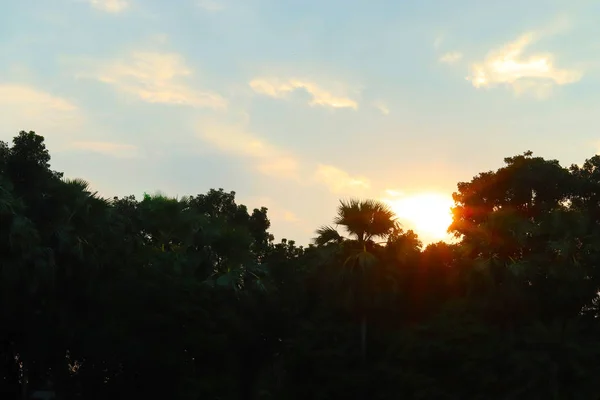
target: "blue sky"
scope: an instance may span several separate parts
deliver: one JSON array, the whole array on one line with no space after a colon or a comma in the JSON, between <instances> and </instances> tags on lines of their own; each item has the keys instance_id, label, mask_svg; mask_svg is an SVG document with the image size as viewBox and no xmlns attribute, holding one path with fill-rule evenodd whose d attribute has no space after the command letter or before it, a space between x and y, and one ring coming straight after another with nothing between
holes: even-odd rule
<instances>
[{"instance_id":1,"label":"blue sky","mask_svg":"<svg viewBox=\"0 0 600 400\"><path fill-rule=\"evenodd\" d=\"M53 158L52 166L72 177L83 177L104 197L160 191L169 195L199 194L216 187L236 191L239 201L251 207L268 206L274 235L307 243L314 230L332 219L339 198L378 198L391 202L408 228L415 228L427 242L438 238L424 227L423 204L444 208L458 181L470 180L476 173L501 167L503 158L531 149L536 155L559 159L563 165L582 162L600 149L597 116L600 109L600 2L589 0L544 0L485 2L470 0L441 1L243 0L23 0L5 2L0 19L0 140L8 141L21 130L34 130L45 137Z\"/></svg>"}]
</instances>

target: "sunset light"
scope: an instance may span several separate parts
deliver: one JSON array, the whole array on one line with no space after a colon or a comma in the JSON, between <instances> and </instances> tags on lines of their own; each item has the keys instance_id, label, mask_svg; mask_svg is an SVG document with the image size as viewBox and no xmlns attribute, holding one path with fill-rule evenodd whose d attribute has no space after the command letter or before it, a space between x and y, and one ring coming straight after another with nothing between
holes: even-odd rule
<instances>
[{"instance_id":1,"label":"sunset light","mask_svg":"<svg viewBox=\"0 0 600 400\"><path fill-rule=\"evenodd\" d=\"M364 399L600 399L600 137L597 130L600 99L600 0L475 2L471 1L100 0L0 1L0 197L0 399L148 398L245 400Z\"/></svg>"},{"instance_id":2,"label":"sunset light","mask_svg":"<svg viewBox=\"0 0 600 400\"><path fill-rule=\"evenodd\" d=\"M421 193L412 195L399 197L385 200L392 208L405 229L413 229L425 242L442 240L448 237L447 230L452 221L452 215L450 209L453 205L451 197L437 193Z\"/></svg>"}]
</instances>

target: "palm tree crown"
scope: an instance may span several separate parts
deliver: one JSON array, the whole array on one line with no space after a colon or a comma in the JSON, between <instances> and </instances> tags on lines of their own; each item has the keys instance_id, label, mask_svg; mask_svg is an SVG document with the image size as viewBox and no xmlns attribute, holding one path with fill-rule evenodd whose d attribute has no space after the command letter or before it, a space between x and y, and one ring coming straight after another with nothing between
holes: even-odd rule
<instances>
[{"instance_id":1,"label":"palm tree crown","mask_svg":"<svg viewBox=\"0 0 600 400\"><path fill-rule=\"evenodd\" d=\"M355 240L364 248L368 242L372 242L374 238L378 238L385 239L399 227L394 213L388 205L380 201L374 200L365 200L351 199L349 200L341 200L337 211L337 215L334 219L333 223L337 226L342 226L351 237L351 240ZM318 236L313 240L316 245L323 245L335 242L339 243L346 240L333 226L323 226L316 231Z\"/></svg>"}]
</instances>

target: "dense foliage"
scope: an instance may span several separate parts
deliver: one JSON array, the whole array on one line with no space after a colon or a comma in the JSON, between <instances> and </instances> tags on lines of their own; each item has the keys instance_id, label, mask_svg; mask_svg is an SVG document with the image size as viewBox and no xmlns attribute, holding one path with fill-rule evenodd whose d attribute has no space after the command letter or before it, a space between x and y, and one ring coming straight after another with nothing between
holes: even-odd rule
<instances>
[{"instance_id":1,"label":"dense foliage","mask_svg":"<svg viewBox=\"0 0 600 400\"><path fill-rule=\"evenodd\" d=\"M598 321L600 266L600 157L595 156L581 166L561 167L557 161L534 157L530 152L506 159L503 167L458 184L451 230L458 236L457 244L436 243L423 248L416 235L396 224L388 207L376 201L341 201L333 226L318 228L314 243L305 249L291 241L274 242L266 208L250 210L235 202L235 193L218 190L179 200L158 195L104 199L91 192L85 181L67 179L51 169L43 137L22 131L11 144L0 142L0 399L25 398L32 388L51 387L61 399L447 399L597 399L600 395L600 327Z\"/></svg>"}]
</instances>

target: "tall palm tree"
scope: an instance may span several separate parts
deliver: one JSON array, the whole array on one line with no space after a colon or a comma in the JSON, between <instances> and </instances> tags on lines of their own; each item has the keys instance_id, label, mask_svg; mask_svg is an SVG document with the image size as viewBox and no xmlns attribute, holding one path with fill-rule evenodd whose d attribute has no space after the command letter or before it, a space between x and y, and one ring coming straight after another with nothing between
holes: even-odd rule
<instances>
[{"instance_id":1,"label":"tall palm tree","mask_svg":"<svg viewBox=\"0 0 600 400\"><path fill-rule=\"evenodd\" d=\"M350 275L350 279L353 284L348 288L351 292L352 297L356 299L355 305L361 315L361 353L364 361L366 357L367 311L366 307L368 286L372 282L368 278L378 261L374 251L378 245L376 239L385 240L400 229L394 213L389 206L380 201L351 199L349 200L341 200L337 210L337 214L333 222L336 227L330 226L323 226L316 231L317 237L312 240L318 246L330 246L334 245L340 249L343 255L342 276ZM336 226L340 226L347 232L348 238L343 236L337 231Z\"/></svg>"},{"instance_id":2,"label":"tall palm tree","mask_svg":"<svg viewBox=\"0 0 600 400\"><path fill-rule=\"evenodd\" d=\"M315 244L320 245L324 245L335 241L340 242L346 240L355 240L366 252L366 246L369 242L373 242L375 238L385 239L391 235L398 226L395 215L389 206L380 201L374 200L365 200L351 199L349 200L341 200L337 210L337 215L334 219L333 223L337 226L342 226L351 238L348 239L341 236L335 228L330 226L323 226L316 231L318 236L314 239Z\"/></svg>"}]
</instances>

